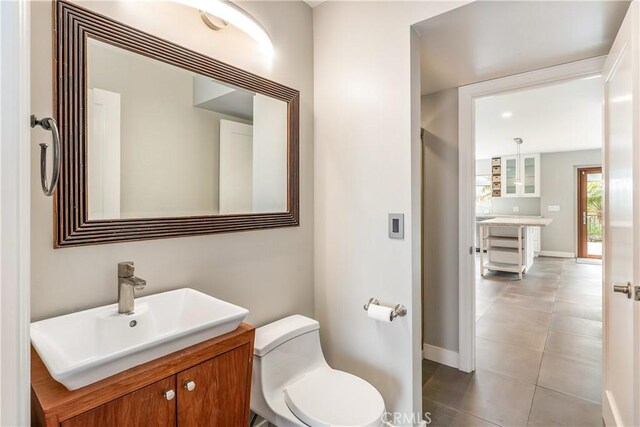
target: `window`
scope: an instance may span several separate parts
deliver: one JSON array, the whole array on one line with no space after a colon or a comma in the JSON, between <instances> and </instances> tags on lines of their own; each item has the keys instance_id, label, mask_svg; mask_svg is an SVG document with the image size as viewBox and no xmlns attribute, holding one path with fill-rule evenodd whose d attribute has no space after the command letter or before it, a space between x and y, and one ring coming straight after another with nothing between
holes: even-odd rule
<instances>
[{"instance_id":1,"label":"window","mask_svg":"<svg viewBox=\"0 0 640 427\"><path fill-rule=\"evenodd\" d=\"M484 213L482 214L490 213L491 209L492 188L491 179L491 175L477 175L476 178L476 213Z\"/></svg>"}]
</instances>

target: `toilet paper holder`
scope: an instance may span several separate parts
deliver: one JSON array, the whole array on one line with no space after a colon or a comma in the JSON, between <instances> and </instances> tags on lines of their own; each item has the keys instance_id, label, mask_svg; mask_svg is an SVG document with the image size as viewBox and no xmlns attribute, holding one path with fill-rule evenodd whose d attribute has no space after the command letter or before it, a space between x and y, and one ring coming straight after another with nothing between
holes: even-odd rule
<instances>
[{"instance_id":1,"label":"toilet paper holder","mask_svg":"<svg viewBox=\"0 0 640 427\"><path fill-rule=\"evenodd\" d=\"M398 317L402 317L406 316L407 312L407 307L401 304L396 304L391 314L391 321ZM363 307L365 311L368 311L370 305L380 305L379 300L375 298L370 298L368 302Z\"/></svg>"}]
</instances>

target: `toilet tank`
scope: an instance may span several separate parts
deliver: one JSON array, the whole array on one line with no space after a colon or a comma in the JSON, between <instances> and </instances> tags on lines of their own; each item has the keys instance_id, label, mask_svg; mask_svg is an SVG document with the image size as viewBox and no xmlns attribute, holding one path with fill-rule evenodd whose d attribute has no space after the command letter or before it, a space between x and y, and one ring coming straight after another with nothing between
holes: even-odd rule
<instances>
[{"instance_id":1,"label":"toilet tank","mask_svg":"<svg viewBox=\"0 0 640 427\"><path fill-rule=\"evenodd\" d=\"M319 322L301 315L293 315L256 329L254 349L254 387L260 385L264 392L268 394L270 390L276 390L298 378L310 370L327 365L322 352L319 336Z\"/></svg>"}]
</instances>

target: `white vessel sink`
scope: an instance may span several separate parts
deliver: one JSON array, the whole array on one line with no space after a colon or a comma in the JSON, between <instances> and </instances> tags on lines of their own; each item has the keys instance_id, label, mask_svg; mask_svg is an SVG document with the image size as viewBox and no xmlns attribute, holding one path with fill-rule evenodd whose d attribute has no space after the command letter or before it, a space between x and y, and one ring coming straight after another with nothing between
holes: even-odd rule
<instances>
[{"instance_id":1,"label":"white vessel sink","mask_svg":"<svg viewBox=\"0 0 640 427\"><path fill-rule=\"evenodd\" d=\"M75 390L130 368L198 343L235 330L248 314L248 310L217 299L192 289L185 288L135 299L135 311L132 315L118 314L117 304L100 307L32 323L30 331L33 345L54 379L61 383L69 390Z\"/></svg>"}]
</instances>

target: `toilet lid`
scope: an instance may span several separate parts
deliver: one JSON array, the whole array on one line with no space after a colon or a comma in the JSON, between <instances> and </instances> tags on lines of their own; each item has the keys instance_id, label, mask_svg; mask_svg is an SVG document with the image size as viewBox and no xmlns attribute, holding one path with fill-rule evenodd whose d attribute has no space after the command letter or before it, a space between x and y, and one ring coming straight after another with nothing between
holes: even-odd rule
<instances>
[{"instance_id":1,"label":"toilet lid","mask_svg":"<svg viewBox=\"0 0 640 427\"><path fill-rule=\"evenodd\" d=\"M329 368L320 368L310 372L296 382L288 385L284 390L285 402L294 415L307 425L314 426L380 426L382 416L385 409L381 394L371 384L356 376Z\"/></svg>"}]
</instances>

